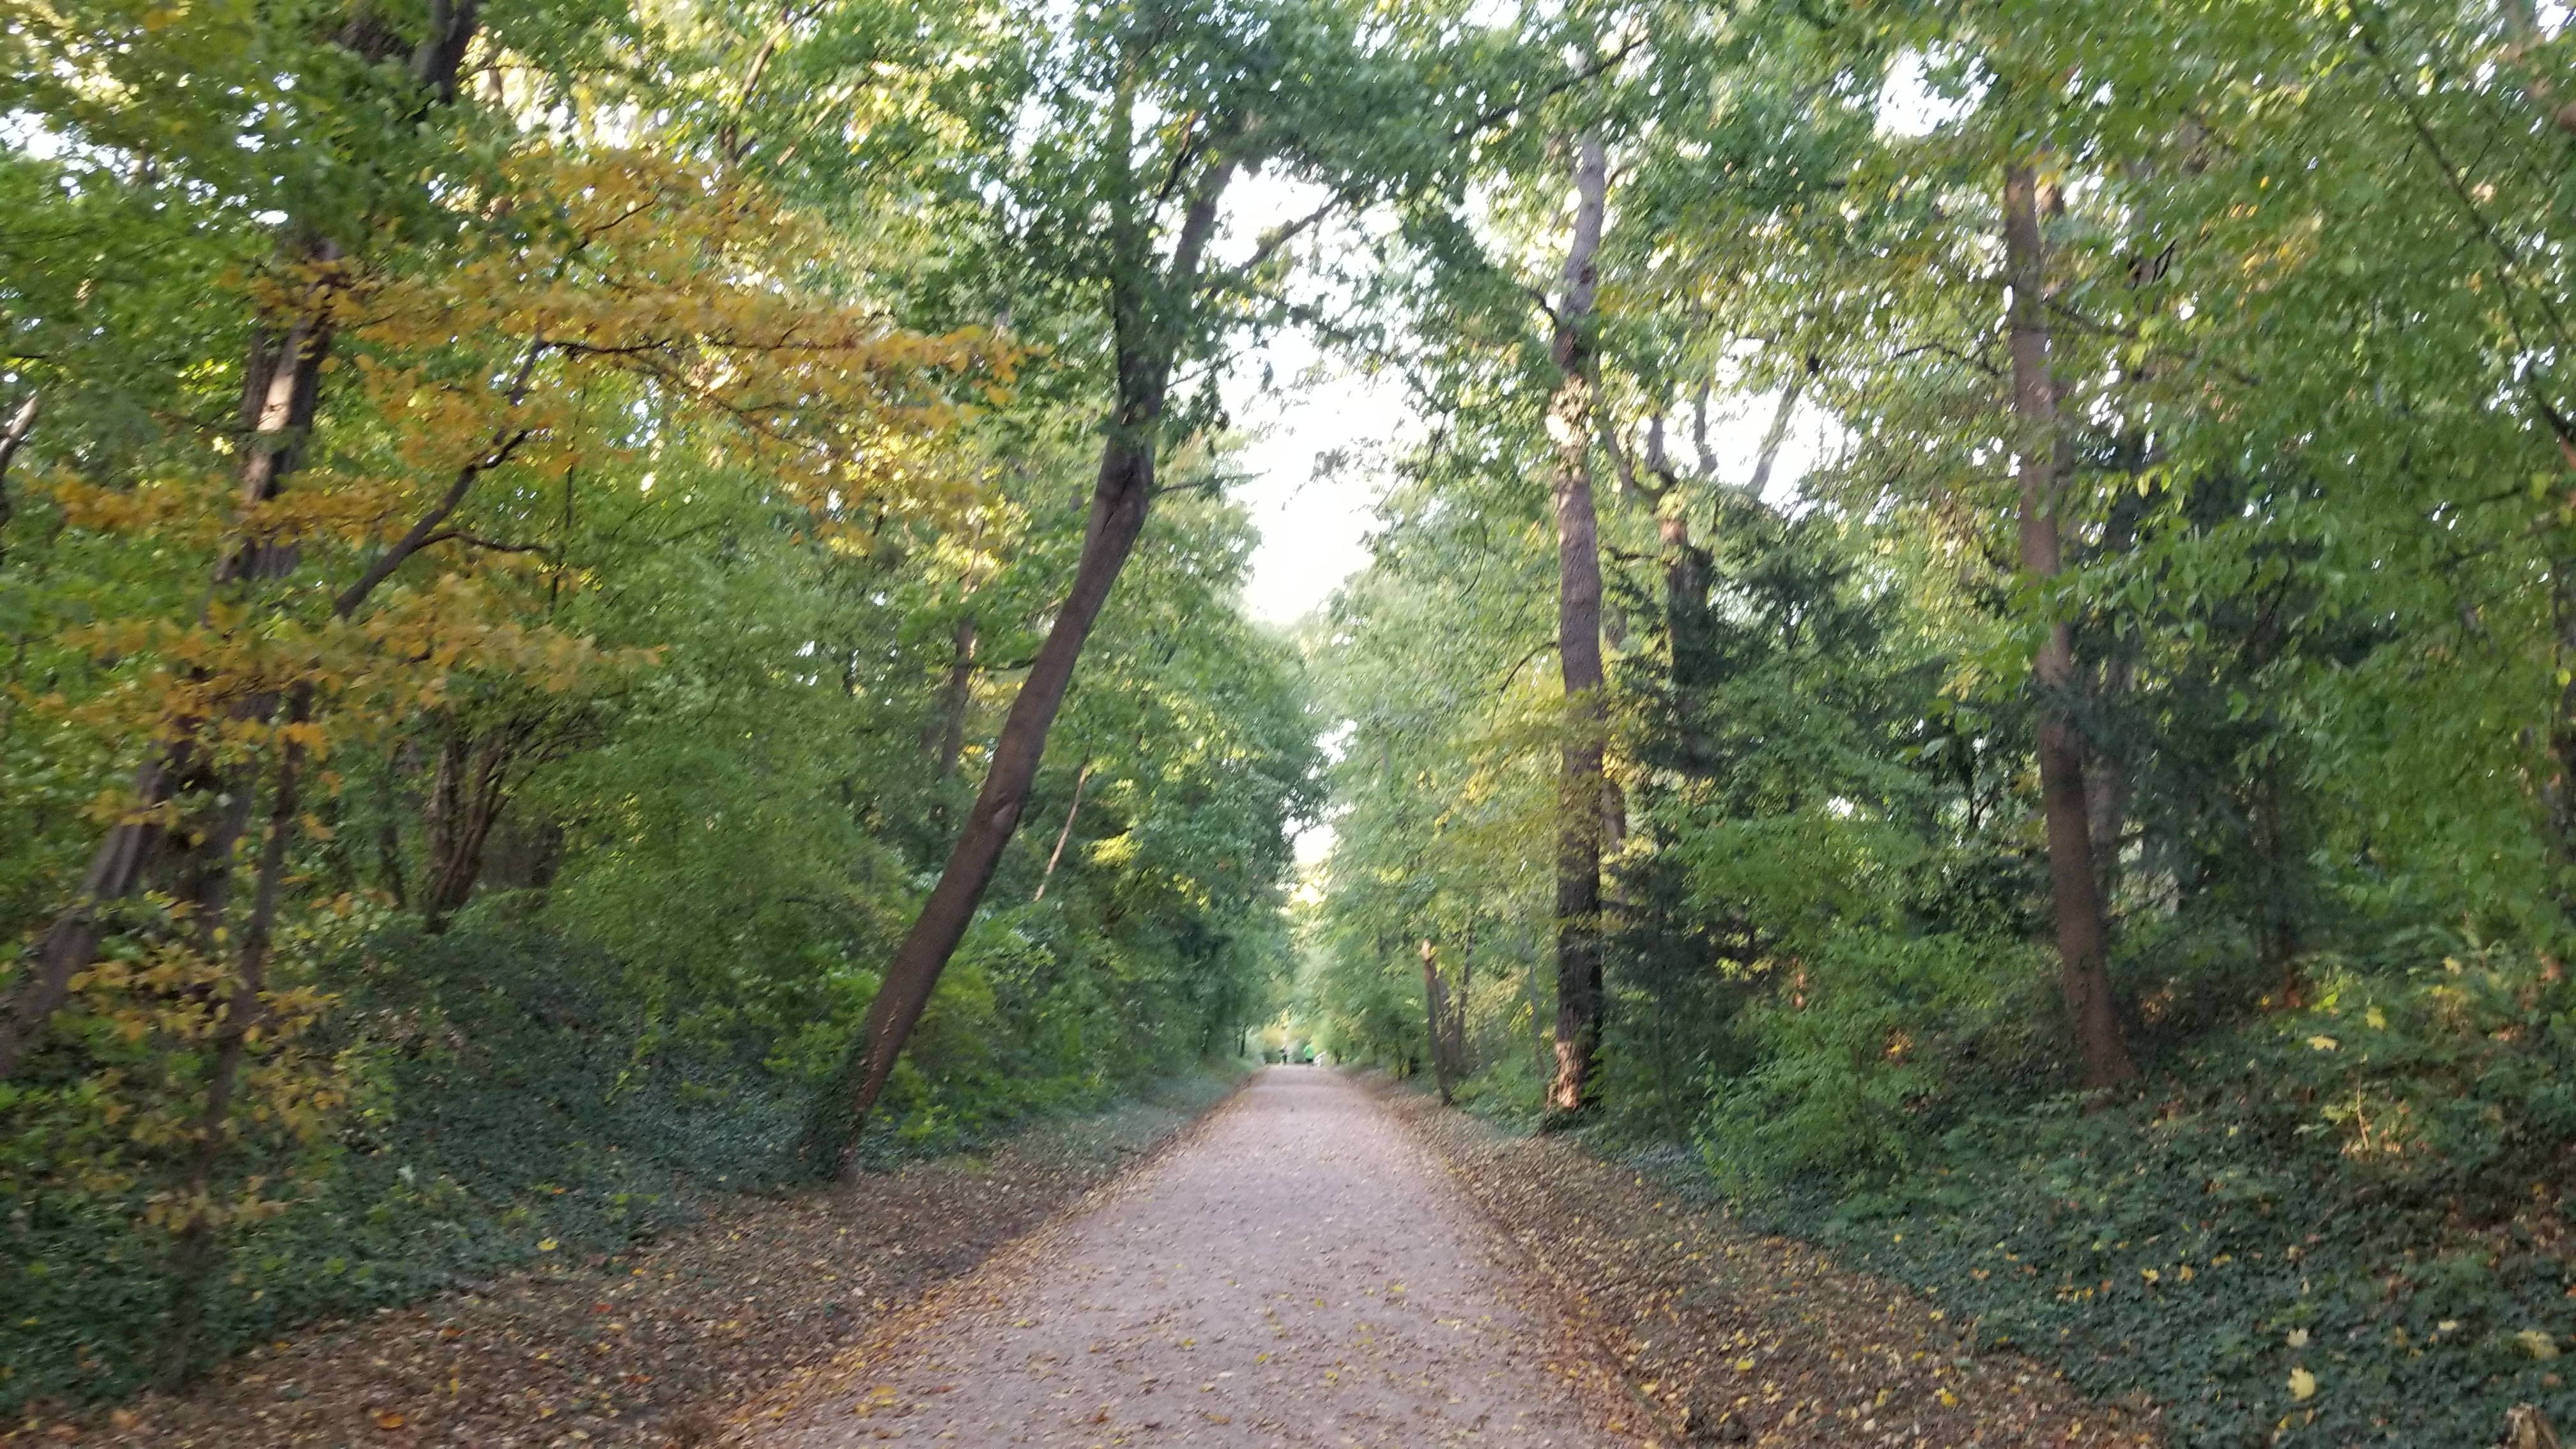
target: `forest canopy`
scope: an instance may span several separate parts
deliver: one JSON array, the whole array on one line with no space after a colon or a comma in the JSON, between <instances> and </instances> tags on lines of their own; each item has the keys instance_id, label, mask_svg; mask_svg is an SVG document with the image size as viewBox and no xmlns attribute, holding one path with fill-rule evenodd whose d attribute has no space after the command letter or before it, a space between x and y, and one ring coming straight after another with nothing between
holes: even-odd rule
<instances>
[{"instance_id":1,"label":"forest canopy","mask_svg":"<svg viewBox=\"0 0 2576 1449\"><path fill-rule=\"evenodd\" d=\"M627 7L570 0L149 7L62 0L0 17L0 1300L0 1410L174 1386L281 1328L676 1223L703 1182L779 1185L970 1142L1254 1046L1426 1073L1445 1100L1608 1151L1682 1149L1738 1210L1841 1247L2104 1395L2147 1398L2175 1443L2486 1444L2513 1403L2576 1419L2553 1358L2576 1337L2567 1227L2576 882L2576 301L2576 46L2559 7L2485 5L1233 0ZM1373 490L1368 564L1291 630L1245 615L1259 536L1236 494L1247 438L1230 408L1291 332L1403 393L1414 425L1361 447L1326 484Z\"/></svg>"}]
</instances>

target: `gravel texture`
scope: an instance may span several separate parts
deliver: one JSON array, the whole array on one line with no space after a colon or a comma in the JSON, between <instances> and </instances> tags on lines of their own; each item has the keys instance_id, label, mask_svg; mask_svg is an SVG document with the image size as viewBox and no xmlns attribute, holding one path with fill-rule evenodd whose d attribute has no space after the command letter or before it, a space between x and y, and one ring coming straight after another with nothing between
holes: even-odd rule
<instances>
[{"instance_id":1,"label":"gravel texture","mask_svg":"<svg viewBox=\"0 0 2576 1449\"><path fill-rule=\"evenodd\" d=\"M817 1449L890 1440L977 1445L1401 1446L1607 1446L1634 1443L1599 1412L1604 1371L1581 1350L1586 1338L1519 1300L1501 1242L1453 1189L1441 1167L1372 1094L1327 1069L1272 1068L1163 1156L1100 1194L1088 1210L1034 1235L895 1321L838 1367L762 1414L773 1449Z\"/></svg>"}]
</instances>

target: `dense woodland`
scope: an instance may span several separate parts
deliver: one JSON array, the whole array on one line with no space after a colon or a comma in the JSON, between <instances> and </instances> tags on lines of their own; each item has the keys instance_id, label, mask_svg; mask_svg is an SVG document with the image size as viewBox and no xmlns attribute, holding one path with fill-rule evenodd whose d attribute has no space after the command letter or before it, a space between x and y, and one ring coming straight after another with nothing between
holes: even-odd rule
<instances>
[{"instance_id":1,"label":"dense woodland","mask_svg":"<svg viewBox=\"0 0 2576 1449\"><path fill-rule=\"evenodd\" d=\"M2531 0L2319 4L1231 0L626 7L568 0L63 3L0 9L0 1272L0 1411L182 1386L227 1352L315 1319L662 1232L709 1192L782 1186L968 1141L1266 1042L1422 1074L1444 1098L1529 1129L1574 1131L1940 1298L1976 1343L2018 1345L2100 1394L2154 1403L2174 1444L2488 1445L2516 1403L2575 1420L2576 1264L2565 1215L2576 1136L2576 361L2576 35ZM1231 394L1287 330L1402 389L1420 426L1338 462L1380 497L1370 564L1294 631L1251 624ZM1300 883L1290 841L1321 821L1333 844Z\"/></svg>"}]
</instances>

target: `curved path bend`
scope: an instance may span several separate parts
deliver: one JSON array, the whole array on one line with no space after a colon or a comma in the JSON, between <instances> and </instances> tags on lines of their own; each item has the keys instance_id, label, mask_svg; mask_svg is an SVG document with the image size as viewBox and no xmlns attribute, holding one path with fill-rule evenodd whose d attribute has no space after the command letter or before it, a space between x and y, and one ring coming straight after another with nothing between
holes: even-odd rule
<instances>
[{"instance_id":1,"label":"curved path bend","mask_svg":"<svg viewBox=\"0 0 2576 1449\"><path fill-rule=\"evenodd\" d=\"M1581 1360L1560 1328L1519 1310L1499 1240L1456 1199L1442 1171L1367 1093L1328 1069L1270 1068L1172 1150L1112 1188L1088 1210L1024 1241L906 1317L843 1369L836 1389L813 1393L765 1439L776 1449L822 1449L887 1441L982 1446L1407 1446L1501 1446L1572 1449L1630 1443L1588 1409L1572 1375Z\"/></svg>"}]
</instances>

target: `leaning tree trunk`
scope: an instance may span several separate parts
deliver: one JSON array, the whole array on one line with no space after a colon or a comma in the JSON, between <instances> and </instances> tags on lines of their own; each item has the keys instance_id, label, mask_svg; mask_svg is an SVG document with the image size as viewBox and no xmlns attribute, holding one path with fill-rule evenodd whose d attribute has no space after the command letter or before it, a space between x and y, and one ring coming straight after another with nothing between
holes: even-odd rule
<instances>
[{"instance_id":1,"label":"leaning tree trunk","mask_svg":"<svg viewBox=\"0 0 2576 1449\"><path fill-rule=\"evenodd\" d=\"M836 1173L846 1169L866 1114L872 1109L951 955L962 940L1016 829L1055 718L1067 694L1080 653L1146 520L1154 473L1153 444L1114 439L1104 450L1076 578L1000 730L981 789L935 887L888 967L863 1029L863 1043L846 1075L856 1079L848 1098L829 1102L809 1131L803 1155Z\"/></svg>"},{"instance_id":2,"label":"leaning tree trunk","mask_svg":"<svg viewBox=\"0 0 2576 1449\"><path fill-rule=\"evenodd\" d=\"M2081 739L2068 708L2076 682L2071 623L2057 618L2047 628L2035 660L2037 739L2063 997L2082 1052L2082 1081L2089 1089L2115 1085L2137 1075L2114 1003L2107 965L2107 929L2094 862ZM2019 421L2020 523L2021 563L2026 572L2046 580L2060 573L2060 501L2073 456L2060 422L2044 303L2046 277L2035 176L2027 163L2008 167L2004 185L2004 228L2011 295L2009 325L2014 407Z\"/></svg>"},{"instance_id":3,"label":"leaning tree trunk","mask_svg":"<svg viewBox=\"0 0 2576 1449\"><path fill-rule=\"evenodd\" d=\"M96 955L106 906L139 893L155 866L175 857L180 896L192 902L203 933L220 927L235 847L247 822L251 791L235 780L231 789L193 744L195 733L211 721L184 720L172 743L156 748L135 775L136 808L99 845L73 902L57 914L38 947L35 960L0 1016L0 1081L13 1076L54 1012L68 999L71 981ZM279 338L263 332L255 338L246 370L242 410L249 436L235 491L245 512L272 499L297 460L298 444L313 420L322 365L331 340L328 327L297 321ZM219 591L271 582L293 564L290 551L243 539L227 550L212 581ZM190 795L210 795L222 802L198 829L172 828L162 817L163 808ZM265 718L275 701L254 698L236 706L235 713Z\"/></svg>"},{"instance_id":4,"label":"leaning tree trunk","mask_svg":"<svg viewBox=\"0 0 2576 1449\"><path fill-rule=\"evenodd\" d=\"M1149 249L1130 221L1118 223L1133 270L1111 279L1110 302L1116 350L1117 406L1101 459L1074 581L1005 718L979 793L938 881L889 965L840 1080L817 1105L798 1152L805 1161L838 1175L852 1162L861 1131L951 956L967 931L1016 828L1085 643L1145 523L1154 490L1157 442L1185 310L1195 295L1222 193L1236 171L1234 160L1219 158L1194 187L1167 264L1152 269Z\"/></svg>"},{"instance_id":5,"label":"leaning tree trunk","mask_svg":"<svg viewBox=\"0 0 2576 1449\"><path fill-rule=\"evenodd\" d=\"M1574 173L1577 208L1551 350L1560 378L1550 409L1549 429L1558 449L1551 487L1559 546L1558 642L1567 716L1560 763L1556 906L1557 972L1555 1072L1547 1097L1548 1116L1561 1120L1584 1111L1597 1093L1594 1073L1604 1013L1601 928L1601 861L1606 792L1601 624L1602 583L1587 450L1591 435L1592 318L1606 189L1606 150L1597 135L1578 140Z\"/></svg>"}]
</instances>

